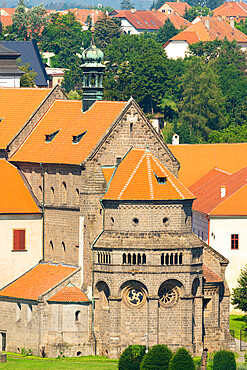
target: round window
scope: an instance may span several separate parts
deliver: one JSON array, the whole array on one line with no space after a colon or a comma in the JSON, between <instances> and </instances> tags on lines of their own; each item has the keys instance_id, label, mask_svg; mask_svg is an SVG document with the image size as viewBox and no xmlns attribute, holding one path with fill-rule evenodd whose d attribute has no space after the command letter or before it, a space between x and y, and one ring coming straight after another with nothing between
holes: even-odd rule
<instances>
[{"instance_id":1,"label":"round window","mask_svg":"<svg viewBox=\"0 0 247 370\"><path fill-rule=\"evenodd\" d=\"M138 225L139 223L139 219L137 218L133 218L133 223L134 225Z\"/></svg>"},{"instance_id":2,"label":"round window","mask_svg":"<svg viewBox=\"0 0 247 370\"><path fill-rule=\"evenodd\" d=\"M142 286L129 286L124 290L123 299L123 300L127 306L134 308L139 308L143 306L145 304L146 300L146 295L145 291L140 287Z\"/></svg>"},{"instance_id":3,"label":"round window","mask_svg":"<svg viewBox=\"0 0 247 370\"><path fill-rule=\"evenodd\" d=\"M159 298L159 303L162 307L167 308L173 307L174 306L178 303L179 299L179 288L175 286L163 285L159 290L159 294L158 292Z\"/></svg>"}]
</instances>

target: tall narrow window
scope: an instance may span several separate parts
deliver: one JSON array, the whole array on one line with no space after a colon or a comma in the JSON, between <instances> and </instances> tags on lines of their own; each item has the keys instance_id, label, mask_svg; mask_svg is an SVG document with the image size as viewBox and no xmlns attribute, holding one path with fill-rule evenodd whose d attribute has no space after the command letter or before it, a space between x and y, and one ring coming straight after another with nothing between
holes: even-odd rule
<instances>
[{"instance_id":1,"label":"tall narrow window","mask_svg":"<svg viewBox=\"0 0 247 370\"><path fill-rule=\"evenodd\" d=\"M231 249L234 250L238 250L239 248L239 234L231 234Z\"/></svg>"},{"instance_id":2,"label":"tall narrow window","mask_svg":"<svg viewBox=\"0 0 247 370\"><path fill-rule=\"evenodd\" d=\"M122 257L123 258L123 262L121 263L126 264L126 254L124 253Z\"/></svg>"},{"instance_id":3,"label":"tall narrow window","mask_svg":"<svg viewBox=\"0 0 247 370\"><path fill-rule=\"evenodd\" d=\"M67 202L67 187L65 182L63 182L62 185L62 204L66 204Z\"/></svg>"},{"instance_id":4,"label":"tall narrow window","mask_svg":"<svg viewBox=\"0 0 247 370\"><path fill-rule=\"evenodd\" d=\"M138 262L137 260L138 265L141 264L141 255L142 254L138 253Z\"/></svg>"},{"instance_id":5,"label":"tall narrow window","mask_svg":"<svg viewBox=\"0 0 247 370\"><path fill-rule=\"evenodd\" d=\"M54 189L52 186L51 188L50 194L51 198L51 203L53 204L55 201Z\"/></svg>"},{"instance_id":6,"label":"tall narrow window","mask_svg":"<svg viewBox=\"0 0 247 370\"><path fill-rule=\"evenodd\" d=\"M13 250L25 250L25 229L21 230L13 230Z\"/></svg>"}]
</instances>

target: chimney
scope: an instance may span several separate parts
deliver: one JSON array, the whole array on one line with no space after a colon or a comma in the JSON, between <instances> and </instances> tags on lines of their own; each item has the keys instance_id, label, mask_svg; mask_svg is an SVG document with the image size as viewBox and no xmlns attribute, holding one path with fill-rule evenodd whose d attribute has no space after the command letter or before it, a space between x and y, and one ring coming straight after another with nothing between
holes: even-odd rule
<instances>
[{"instance_id":1,"label":"chimney","mask_svg":"<svg viewBox=\"0 0 247 370\"><path fill-rule=\"evenodd\" d=\"M221 198L224 198L226 195L226 186L221 186Z\"/></svg>"},{"instance_id":2,"label":"chimney","mask_svg":"<svg viewBox=\"0 0 247 370\"><path fill-rule=\"evenodd\" d=\"M234 19L232 16L230 19L230 25L232 29L236 28L234 26Z\"/></svg>"},{"instance_id":3,"label":"chimney","mask_svg":"<svg viewBox=\"0 0 247 370\"><path fill-rule=\"evenodd\" d=\"M205 25L209 30L210 28L209 23L209 19L205 19Z\"/></svg>"},{"instance_id":4,"label":"chimney","mask_svg":"<svg viewBox=\"0 0 247 370\"><path fill-rule=\"evenodd\" d=\"M175 134L174 134L172 138L172 145L179 145L179 135Z\"/></svg>"}]
</instances>

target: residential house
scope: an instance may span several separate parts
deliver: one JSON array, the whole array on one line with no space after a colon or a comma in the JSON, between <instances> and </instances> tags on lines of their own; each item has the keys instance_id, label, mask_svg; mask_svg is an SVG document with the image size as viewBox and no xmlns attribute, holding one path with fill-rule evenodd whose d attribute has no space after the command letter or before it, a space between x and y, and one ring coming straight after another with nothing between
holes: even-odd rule
<instances>
[{"instance_id":1,"label":"residential house","mask_svg":"<svg viewBox=\"0 0 247 370\"><path fill-rule=\"evenodd\" d=\"M2 24L2 27L6 27L7 26L12 25L12 15L14 14L15 10L15 8L0 8L0 24Z\"/></svg>"},{"instance_id":2,"label":"residential house","mask_svg":"<svg viewBox=\"0 0 247 370\"><path fill-rule=\"evenodd\" d=\"M21 56L18 52L11 50L3 46L1 42L0 43L0 87L20 87L20 81L21 77L24 73L19 68L16 60Z\"/></svg>"},{"instance_id":3,"label":"residential house","mask_svg":"<svg viewBox=\"0 0 247 370\"><path fill-rule=\"evenodd\" d=\"M239 1L241 2L229 1L225 1L225 2L215 9L213 11L214 16L216 16L228 21L233 20L237 22L239 22L242 18L244 21L247 17L247 5L245 2Z\"/></svg>"},{"instance_id":4,"label":"residential house","mask_svg":"<svg viewBox=\"0 0 247 370\"><path fill-rule=\"evenodd\" d=\"M184 58L189 51L189 45L193 44L200 41L204 42L211 41L216 40L214 39L224 40L225 38L230 41L236 41L239 46L242 50L246 50L247 44L247 36L239 30L235 29L233 20L230 25L227 21L213 17L204 17L194 24L190 26L184 31L173 37L164 44L163 49L166 51L168 58L175 59L180 58Z\"/></svg>"},{"instance_id":5,"label":"residential house","mask_svg":"<svg viewBox=\"0 0 247 370\"><path fill-rule=\"evenodd\" d=\"M193 218L192 225L194 233L216 250L225 256L230 261L226 276L230 289L235 288L242 268L246 265L247 261L247 185L246 181L247 175L247 167L246 167L232 174L216 168L213 169L192 185L191 184L190 189L197 199L193 203Z\"/></svg>"},{"instance_id":6,"label":"residential house","mask_svg":"<svg viewBox=\"0 0 247 370\"><path fill-rule=\"evenodd\" d=\"M185 14L187 10L189 10L191 7L188 3L184 2L182 2L178 0L179 1L171 2L165 2L158 10L158 12L169 14L173 13L178 15L182 17L184 17Z\"/></svg>"}]
</instances>

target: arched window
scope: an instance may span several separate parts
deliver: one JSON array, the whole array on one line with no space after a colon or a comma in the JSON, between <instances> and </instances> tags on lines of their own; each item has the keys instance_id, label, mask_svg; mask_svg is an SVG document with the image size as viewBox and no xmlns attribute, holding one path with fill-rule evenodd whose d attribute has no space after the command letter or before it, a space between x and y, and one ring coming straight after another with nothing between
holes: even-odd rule
<instances>
[{"instance_id":1,"label":"arched window","mask_svg":"<svg viewBox=\"0 0 247 370\"><path fill-rule=\"evenodd\" d=\"M65 182L63 182L62 185L62 190L61 188L62 192L62 204L66 204L67 202L67 187Z\"/></svg>"},{"instance_id":2,"label":"arched window","mask_svg":"<svg viewBox=\"0 0 247 370\"><path fill-rule=\"evenodd\" d=\"M62 241L61 245L64 252L65 252L66 249L64 241L63 243Z\"/></svg>"},{"instance_id":3,"label":"arched window","mask_svg":"<svg viewBox=\"0 0 247 370\"><path fill-rule=\"evenodd\" d=\"M76 189L76 193L75 200L76 198L76 203L79 207L79 189Z\"/></svg>"},{"instance_id":4,"label":"arched window","mask_svg":"<svg viewBox=\"0 0 247 370\"><path fill-rule=\"evenodd\" d=\"M178 253L175 253L174 264L177 265L178 263Z\"/></svg>"},{"instance_id":5,"label":"arched window","mask_svg":"<svg viewBox=\"0 0 247 370\"><path fill-rule=\"evenodd\" d=\"M126 254L124 253L122 257L122 264L126 264Z\"/></svg>"},{"instance_id":6,"label":"arched window","mask_svg":"<svg viewBox=\"0 0 247 370\"><path fill-rule=\"evenodd\" d=\"M100 263L100 255L101 254L97 253L97 262Z\"/></svg>"},{"instance_id":7,"label":"arched window","mask_svg":"<svg viewBox=\"0 0 247 370\"><path fill-rule=\"evenodd\" d=\"M141 255L139 252L138 255L137 261L138 265L141 264Z\"/></svg>"},{"instance_id":8,"label":"arched window","mask_svg":"<svg viewBox=\"0 0 247 370\"><path fill-rule=\"evenodd\" d=\"M106 253L105 259L105 263L108 264L109 263L108 260L108 253Z\"/></svg>"},{"instance_id":9,"label":"arched window","mask_svg":"<svg viewBox=\"0 0 247 370\"><path fill-rule=\"evenodd\" d=\"M166 253L165 262L166 265L169 265L169 255L170 254Z\"/></svg>"},{"instance_id":10,"label":"arched window","mask_svg":"<svg viewBox=\"0 0 247 370\"><path fill-rule=\"evenodd\" d=\"M146 264L146 256L144 253L142 256L142 264Z\"/></svg>"},{"instance_id":11,"label":"arched window","mask_svg":"<svg viewBox=\"0 0 247 370\"><path fill-rule=\"evenodd\" d=\"M162 253L161 258L161 265L164 265L164 253Z\"/></svg>"},{"instance_id":12,"label":"arched window","mask_svg":"<svg viewBox=\"0 0 247 370\"><path fill-rule=\"evenodd\" d=\"M136 263L136 254L133 254L133 259L132 262L134 266Z\"/></svg>"},{"instance_id":13,"label":"arched window","mask_svg":"<svg viewBox=\"0 0 247 370\"><path fill-rule=\"evenodd\" d=\"M42 201L43 201L43 190L42 186L39 186L39 200Z\"/></svg>"},{"instance_id":14,"label":"arched window","mask_svg":"<svg viewBox=\"0 0 247 370\"><path fill-rule=\"evenodd\" d=\"M173 265L173 253L171 253L170 258L170 265Z\"/></svg>"},{"instance_id":15,"label":"arched window","mask_svg":"<svg viewBox=\"0 0 247 370\"><path fill-rule=\"evenodd\" d=\"M182 264L182 253L180 253L179 258L179 264Z\"/></svg>"},{"instance_id":16,"label":"arched window","mask_svg":"<svg viewBox=\"0 0 247 370\"><path fill-rule=\"evenodd\" d=\"M131 264L131 254L129 252L128 257L128 264Z\"/></svg>"},{"instance_id":17,"label":"arched window","mask_svg":"<svg viewBox=\"0 0 247 370\"><path fill-rule=\"evenodd\" d=\"M109 252L108 257L108 263L111 264L111 254Z\"/></svg>"},{"instance_id":18,"label":"arched window","mask_svg":"<svg viewBox=\"0 0 247 370\"><path fill-rule=\"evenodd\" d=\"M50 200L52 204L55 202L55 198L54 189L55 188L51 187L50 192Z\"/></svg>"},{"instance_id":19,"label":"arched window","mask_svg":"<svg viewBox=\"0 0 247 370\"><path fill-rule=\"evenodd\" d=\"M80 321L80 315L81 317L80 313L82 313L80 311L76 311L75 314L75 321L78 322Z\"/></svg>"}]
</instances>

